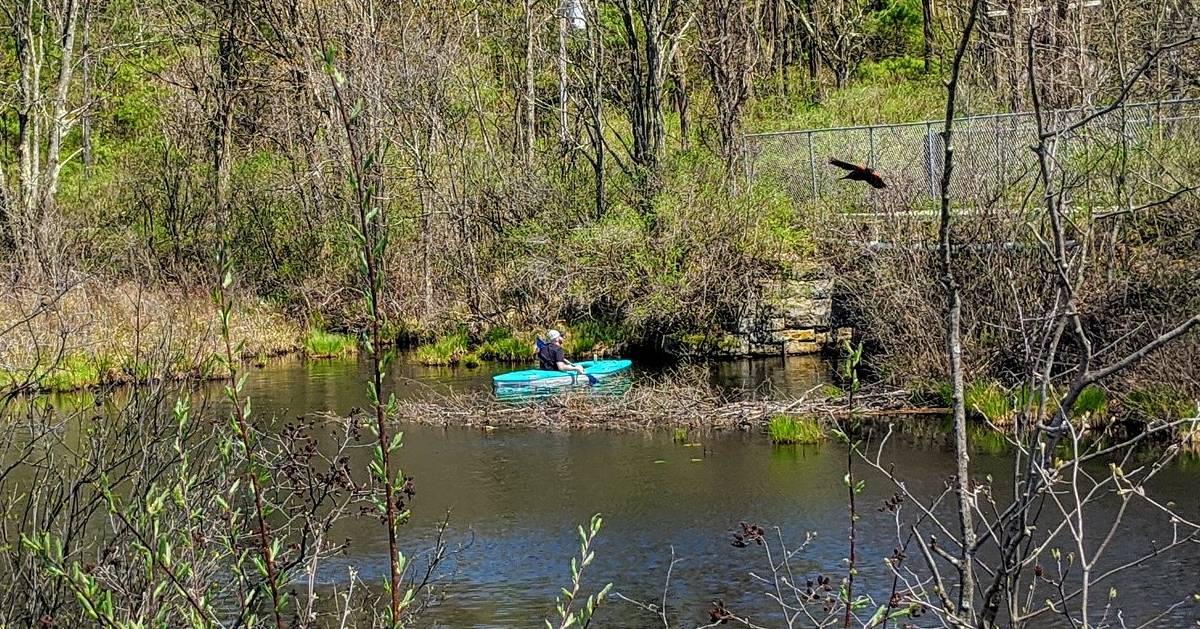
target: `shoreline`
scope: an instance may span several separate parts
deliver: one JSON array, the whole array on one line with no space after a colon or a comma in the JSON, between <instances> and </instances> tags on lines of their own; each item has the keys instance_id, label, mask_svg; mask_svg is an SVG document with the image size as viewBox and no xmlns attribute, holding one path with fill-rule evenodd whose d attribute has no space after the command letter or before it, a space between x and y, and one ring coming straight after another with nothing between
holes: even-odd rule
<instances>
[{"instance_id":1,"label":"shoreline","mask_svg":"<svg viewBox=\"0 0 1200 629\"><path fill-rule=\"evenodd\" d=\"M49 298L33 289L17 290L0 299L0 319L13 322L0 328L7 331L0 339L0 393L1 397L65 394L168 383L207 383L227 378L214 354L218 349L217 316L209 300L195 291L148 289L131 283L109 284L91 278ZM722 429L765 425L773 414L787 414L843 417L846 412L841 390L809 391L820 399L743 402L724 399L697 376L649 379L620 397L600 403L586 395L564 394L537 406L536 414L499 403L492 395L459 396L400 411L415 423L496 427L636 429ZM241 363L251 369L287 361L359 360L355 336L314 330L288 318L280 308L249 296L237 298L231 323L233 337L239 340ZM1162 418L1177 419L1188 416L1169 391L1151 386L1110 399L1098 389L1094 407L1079 410L1088 431L1137 431ZM857 397L857 416L944 414L945 401L936 381L915 389L874 390ZM1022 405L1020 390L983 380L968 385L968 412L999 433L1008 432ZM446 367L474 371L484 364L516 365L521 363L490 358L474 365L460 364ZM615 339L593 330L591 349L602 351ZM520 334L499 340L522 344ZM420 349L415 347L409 360L421 361ZM713 357L703 363L729 362L728 358ZM1194 443L1200 443L1200 436L1185 435Z\"/></svg>"}]
</instances>

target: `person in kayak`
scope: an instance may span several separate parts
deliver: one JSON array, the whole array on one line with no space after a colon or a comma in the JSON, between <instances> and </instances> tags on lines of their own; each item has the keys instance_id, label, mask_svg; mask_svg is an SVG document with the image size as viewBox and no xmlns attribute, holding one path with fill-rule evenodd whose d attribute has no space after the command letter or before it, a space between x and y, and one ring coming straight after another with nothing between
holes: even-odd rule
<instances>
[{"instance_id":1,"label":"person in kayak","mask_svg":"<svg viewBox=\"0 0 1200 629\"><path fill-rule=\"evenodd\" d=\"M564 338L559 331L552 329L547 332L547 342L538 349L537 354L540 369L550 371L570 371L585 374L584 368L574 364L567 360L562 346Z\"/></svg>"}]
</instances>

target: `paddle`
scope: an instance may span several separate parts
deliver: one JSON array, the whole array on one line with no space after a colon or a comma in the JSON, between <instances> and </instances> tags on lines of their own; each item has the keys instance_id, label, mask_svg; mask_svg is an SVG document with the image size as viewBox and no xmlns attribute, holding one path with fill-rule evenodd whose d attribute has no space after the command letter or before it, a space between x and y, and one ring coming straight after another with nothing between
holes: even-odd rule
<instances>
[{"instance_id":1,"label":"paddle","mask_svg":"<svg viewBox=\"0 0 1200 629\"><path fill-rule=\"evenodd\" d=\"M590 385L594 385L598 384L598 379L594 376L590 374L585 373L581 375L585 375ZM538 351L544 348L546 344L540 337L536 337L535 346Z\"/></svg>"}]
</instances>

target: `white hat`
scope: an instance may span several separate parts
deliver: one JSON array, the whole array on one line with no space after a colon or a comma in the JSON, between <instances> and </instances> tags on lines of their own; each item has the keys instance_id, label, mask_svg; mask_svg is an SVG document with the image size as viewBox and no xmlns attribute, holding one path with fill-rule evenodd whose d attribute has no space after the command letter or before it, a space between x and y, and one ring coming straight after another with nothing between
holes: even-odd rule
<instances>
[{"instance_id":1,"label":"white hat","mask_svg":"<svg viewBox=\"0 0 1200 629\"><path fill-rule=\"evenodd\" d=\"M562 334L558 330L550 329L547 333L548 340L552 342L562 338Z\"/></svg>"}]
</instances>

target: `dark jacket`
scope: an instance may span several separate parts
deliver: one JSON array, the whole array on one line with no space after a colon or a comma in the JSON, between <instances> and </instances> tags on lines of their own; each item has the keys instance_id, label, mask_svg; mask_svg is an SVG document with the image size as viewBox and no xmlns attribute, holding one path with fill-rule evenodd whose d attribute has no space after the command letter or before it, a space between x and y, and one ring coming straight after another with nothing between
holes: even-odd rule
<instances>
[{"instance_id":1,"label":"dark jacket","mask_svg":"<svg viewBox=\"0 0 1200 629\"><path fill-rule=\"evenodd\" d=\"M565 354L563 348L556 343L552 342L544 344L538 351L537 356L539 364L539 369L551 371L559 371L558 362L565 362Z\"/></svg>"}]
</instances>

